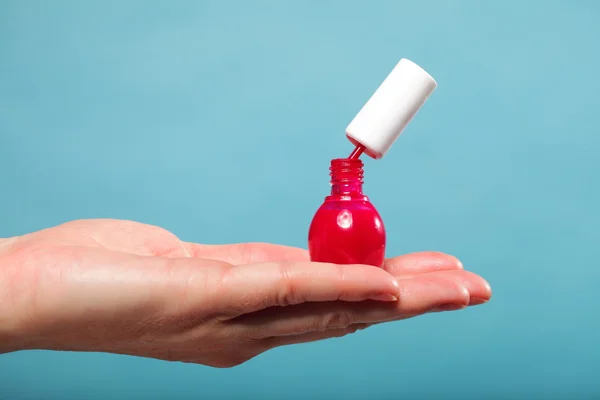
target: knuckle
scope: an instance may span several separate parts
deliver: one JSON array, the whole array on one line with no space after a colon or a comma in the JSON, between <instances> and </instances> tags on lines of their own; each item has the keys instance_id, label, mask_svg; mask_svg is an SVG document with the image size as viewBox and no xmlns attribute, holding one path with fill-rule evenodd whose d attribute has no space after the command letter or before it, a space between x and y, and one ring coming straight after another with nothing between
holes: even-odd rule
<instances>
[{"instance_id":1,"label":"knuckle","mask_svg":"<svg viewBox=\"0 0 600 400\"><path fill-rule=\"evenodd\" d=\"M352 325L347 328L346 329L347 334L353 334L361 330L364 330L369 327L369 325L365 323L357 323Z\"/></svg>"},{"instance_id":2,"label":"knuckle","mask_svg":"<svg viewBox=\"0 0 600 400\"><path fill-rule=\"evenodd\" d=\"M281 283L281 290L278 295L277 304L281 306L287 306L297 304L301 301L300 300L298 294L298 289L289 265L285 264L280 264L279 271Z\"/></svg>"},{"instance_id":3,"label":"knuckle","mask_svg":"<svg viewBox=\"0 0 600 400\"><path fill-rule=\"evenodd\" d=\"M210 296L222 296L232 289L231 287L236 285L232 276L232 272L231 265L224 262L215 261L210 263L210 268L203 270L199 274L197 269L191 267L188 273L188 279L186 283L189 286L193 286L193 290L201 293L205 293Z\"/></svg>"},{"instance_id":4,"label":"knuckle","mask_svg":"<svg viewBox=\"0 0 600 400\"><path fill-rule=\"evenodd\" d=\"M332 264L332 267L336 273L337 277L339 280L340 281L344 281L345 277L346 269L347 268L343 265Z\"/></svg>"},{"instance_id":5,"label":"knuckle","mask_svg":"<svg viewBox=\"0 0 600 400\"><path fill-rule=\"evenodd\" d=\"M345 329L345 334L353 334L357 332L358 331L358 327L356 326L350 326Z\"/></svg>"},{"instance_id":6,"label":"knuckle","mask_svg":"<svg viewBox=\"0 0 600 400\"><path fill-rule=\"evenodd\" d=\"M351 325L354 321L355 317L353 312L349 310L343 310L341 311L333 312L328 314L319 321L318 325L316 330L321 331L325 331L335 329L344 329Z\"/></svg>"},{"instance_id":7,"label":"knuckle","mask_svg":"<svg viewBox=\"0 0 600 400\"><path fill-rule=\"evenodd\" d=\"M456 302L461 303L468 304L470 299L470 295L468 290L461 280L454 279L451 275L444 278L443 286L450 287L452 288L452 298L450 302Z\"/></svg>"},{"instance_id":8,"label":"knuckle","mask_svg":"<svg viewBox=\"0 0 600 400\"><path fill-rule=\"evenodd\" d=\"M364 328L359 327L362 324L354 324L345 328L333 330L331 334L330 333L330 337L335 338L339 338L347 336L355 333L359 330Z\"/></svg>"},{"instance_id":9,"label":"knuckle","mask_svg":"<svg viewBox=\"0 0 600 400\"><path fill-rule=\"evenodd\" d=\"M336 298L337 300L345 298L346 294L343 289L343 284L347 278L347 265L342 265L330 263L331 264L327 264L332 271L332 276L334 279L340 286L340 288L337 293Z\"/></svg>"}]
</instances>

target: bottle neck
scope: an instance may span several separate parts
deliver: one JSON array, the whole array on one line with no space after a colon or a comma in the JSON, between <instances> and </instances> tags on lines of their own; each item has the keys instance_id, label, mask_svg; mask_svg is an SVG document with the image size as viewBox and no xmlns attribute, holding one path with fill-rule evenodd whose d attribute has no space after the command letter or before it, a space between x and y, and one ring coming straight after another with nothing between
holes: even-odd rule
<instances>
[{"instance_id":1,"label":"bottle neck","mask_svg":"<svg viewBox=\"0 0 600 400\"><path fill-rule=\"evenodd\" d=\"M330 172L331 196L340 196L363 195L362 189L363 181L363 162L359 159L332 159L330 166Z\"/></svg>"}]
</instances>

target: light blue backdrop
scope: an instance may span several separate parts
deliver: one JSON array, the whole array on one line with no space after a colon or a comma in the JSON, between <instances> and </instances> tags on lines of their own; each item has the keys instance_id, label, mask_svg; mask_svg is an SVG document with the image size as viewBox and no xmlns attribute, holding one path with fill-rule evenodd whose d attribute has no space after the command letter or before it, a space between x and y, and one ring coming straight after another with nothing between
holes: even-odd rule
<instances>
[{"instance_id":1,"label":"light blue backdrop","mask_svg":"<svg viewBox=\"0 0 600 400\"><path fill-rule=\"evenodd\" d=\"M0 237L20 234L73 219L96 217L125 218L163 226L186 240L210 243L267 241L304 247L309 220L328 190L328 159L347 155L351 149L342 132L346 125L399 59L406 56L424 67L438 80L439 88L384 160L366 162L366 190L387 223L390 255L433 248L460 256L466 267L486 277L495 289L491 304L456 313L429 316L371 329L343 339L274 350L238 368L226 370L109 355L26 352L0 356L0 399L269 399L464 398L589 398L600 394L599 272L600 134L598 125L600 78L600 3L592 1L176 1L1 1L0 13Z\"/></svg>"}]
</instances>

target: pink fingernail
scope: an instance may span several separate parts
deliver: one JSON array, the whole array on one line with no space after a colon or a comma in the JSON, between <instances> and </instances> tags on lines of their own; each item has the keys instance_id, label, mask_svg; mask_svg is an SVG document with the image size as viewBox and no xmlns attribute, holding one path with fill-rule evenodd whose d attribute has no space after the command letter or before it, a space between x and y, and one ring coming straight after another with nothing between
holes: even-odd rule
<instances>
[{"instance_id":1,"label":"pink fingernail","mask_svg":"<svg viewBox=\"0 0 600 400\"><path fill-rule=\"evenodd\" d=\"M395 296L390 294L384 293L380 293L382 294L378 294L371 297L373 300L382 301L389 301L389 302L393 301L397 301L399 299Z\"/></svg>"},{"instance_id":2,"label":"pink fingernail","mask_svg":"<svg viewBox=\"0 0 600 400\"><path fill-rule=\"evenodd\" d=\"M483 304L487 302L489 300L480 298L473 297L470 299L469 306L474 306Z\"/></svg>"}]
</instances>

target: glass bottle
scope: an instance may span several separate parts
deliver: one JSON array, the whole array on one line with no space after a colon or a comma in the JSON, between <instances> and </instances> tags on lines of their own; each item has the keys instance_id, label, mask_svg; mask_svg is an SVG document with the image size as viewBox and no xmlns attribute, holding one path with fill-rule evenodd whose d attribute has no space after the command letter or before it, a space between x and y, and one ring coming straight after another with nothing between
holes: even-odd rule
<instances>
[{"instance_id":1,"label":"glass bottle","mask_svg":"<svg viewBox=\"0 0 600 400\"><path fill-rule=\"evenodd\" d=\"M382 267L385 255L386 235L383 222L378 212L363 191L363 163L359 158L331 159L330 170L331 182L331 194L325 198L324 202L317 211L313 218L309 229L308 246L311 260L315 262L324 262L340 264L363 264Z\"/></svg>"}]
</instances>

